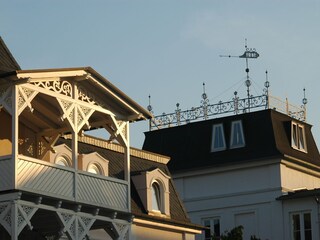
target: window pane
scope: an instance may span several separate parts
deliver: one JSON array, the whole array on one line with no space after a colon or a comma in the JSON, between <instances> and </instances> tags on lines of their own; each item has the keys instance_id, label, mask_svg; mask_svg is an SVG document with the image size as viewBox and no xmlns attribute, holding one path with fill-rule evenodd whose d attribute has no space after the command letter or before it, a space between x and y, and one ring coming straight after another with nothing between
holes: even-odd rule
<instances>
[{"instance_id":1,"label":"window pane","mask_svg":"<svg viewBox=\"0 0 320 240\"><path fill-rule=\"evenodd\" d=\"M226 146L225 145L225 140L224 136L223 125L222 124L218 124L213 126L212 144L212 151L218 151L225 150Z\"/></svg>"},{"instance_id":2,"label":"window pane","mask_svg":"<svg viewBox=\"0 0 320 240\"><path fill-rule=\"evenodd\" d=\"M216 237L220 237L220 220L218 219L214 219L213 221L214 235Z\"/></svg>"},{"instance_id":3,"label":"window pane","mask_svg":"<svg viewBox=\"0 0 320 240\"><path fill-rule=\"evenodd\" d=\"M205 240L208 240L206 239L210 240L211 238L211 225L210 220L205 220L204 222L204 226L208 228L209 229L205 229Z\"/></svg>"},{"instance_id":4,"label":"window pane","mask_svg":"<svg viewBox=\"0 0 320 240\"><path fill-rule=\"evenodd\" d=\"M153 183L152 186L152 209L158 211L160 211L160 189L157 183Z\"/></svg>"},{"instance_id":5,"label":"window pane","mask_svg":"<svg viewBox=\"0 0 320 240\"><path fill-rule=\"evenodd\" d=\"M98 167L94 164L91 164L88 169L88 172L96 174L100 174Z\"/></svg>"},{"instance_id":6,"label":"window pane","mask_svg":"<svg viewBox=\"0 0 320 240\"><path fill-rule=\"evenodd\" d=\"M217 148L223 147L222 132L220 127L217 127L215 131L214 143L214 147Z\"/></svg>"},{"instance_id":7,"label":"window pane","mask_svg":"<svg viewBox=\"0 0 320 240\"><path fill-rule=\"evenodd\" d=\"M312 240L312 234L311 230L307 230L309 231L305 231L305 240Z\"/></svg>"},{"instance_id":8,"label":"window pane","mask_svg":"<svg viewBox=\"0 0 320 240\"><path fill-rule=\"evenodd\" d=\"M303 217L304 217L304 228L305 240L311 240L312 238L311 223L311 214L309 213L305 213Z\"/></svg>"},{"instance_id":9,"label":"window pane","mask_svg":"<svg viewBox=\"0 0 320 240\"><path fill-rule=\"evenodd\" d=\"M302 130L305 130L301 127L298 127L299 131L299 148L301 149L305 149L304 135L304 131Z\"/></svg>"},{"instance_id":10,"label":"window pane","mask_svg":"<svg viewBox=\"0 0 320 240\"><path fill-rule=\"evenodd\" d=\"M299 214L293 214L292 217L293 230L293 234L294 240L299 240L301 239L300 224L300 218Z\"/></svg>"},{"instance_id":11,"label":"window pane","mask_svg":"<svg viewBox=\"0 0 320 240\"><path fill-rule=\"evenodd\" d=\"M234 121L236 122L232 122L231 137L231 144L230 142L231 147L243 147L245 143L244 141L244 137L243 132L242 125L241 121Z\"/></svg>"},{"instance_id":12,"label":"window pane","mask_svg":"<svg viewBox=\"0 0 320 240\"><path fill-rule=\"evenodd\" d=\"M294 124L292 126L292 146L294 147L298 147L297 132L297 126L298 125Z\"/></svg>"}]
</instances>

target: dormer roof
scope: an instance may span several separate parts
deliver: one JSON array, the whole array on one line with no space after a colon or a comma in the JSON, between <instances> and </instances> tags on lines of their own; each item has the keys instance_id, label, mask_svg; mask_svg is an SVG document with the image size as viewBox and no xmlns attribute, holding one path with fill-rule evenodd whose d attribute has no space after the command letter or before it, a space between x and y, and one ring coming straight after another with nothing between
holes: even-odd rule
<instances>
[{"instance_id":1,"label":"dormer roof","mask_svg":"<svg viewBox=\"0 0 320 240\"><path fill-rule=\"evenodd\" d=\"M151 151L171 157L171 161L168 164L170 171L174 173L181 171L200 169L211 167L272 159L287 158L294 159L298 159L301 164L305 163L310 165L320 166L320 159L319 152L313 137L311 130L312 126L304 122L298 121L284 114L278 112L274 110L266 110L242 114L226 117L191 123L185 125L163 129L146 132L143 148L145 150ZM291 142L291 126L292 122L296 122L304 128L307 152L300 151L292 147ZM232 123L241 120L245 142L244 147L230 148L231 127ZM212 151L213 126L218 124L223 124L225 140L227 146L225 150L221 151Z\"/></svg>"}]
</instances>

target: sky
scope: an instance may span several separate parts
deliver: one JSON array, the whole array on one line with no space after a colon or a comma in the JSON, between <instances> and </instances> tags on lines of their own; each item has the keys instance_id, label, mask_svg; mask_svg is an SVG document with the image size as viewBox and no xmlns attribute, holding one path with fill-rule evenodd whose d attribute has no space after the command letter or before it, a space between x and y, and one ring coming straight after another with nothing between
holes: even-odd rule
<instances>
[{"instance_id":1,"label":"sky","mask_svg":"<svg viewBox=\"0 0 320 240\"><path fill-rule=\"evenodd\" d=\"M22 69L61 68L91 66L139 104L147 108L150 94L154 115L174 112L176 103L180 103L180 108L184 110L199 106L204 82L209 100L211 104L232 99L235 90L242 99L246 96L246 88L244 84L246 78L244 58L222 58L218 55L242 55L245 50L245 38L249 48L255 48L261 57L249 61L250 77L252 82L251 93L255 95L261 95L267 69L270 86L270 94L285 100L287 97L290 103L301 106L303 97L303 88L306 88L307 108L307 122L313 126L312 130L319 146L320 140L320 110L318 106L320 85L320 0L314 0L187 0L52 0L0 0L0 34ZM144 140L144 132L149 130L149 122L144 121L131 124L131 146L141 148Z\"/></svg>"}]
</instances>

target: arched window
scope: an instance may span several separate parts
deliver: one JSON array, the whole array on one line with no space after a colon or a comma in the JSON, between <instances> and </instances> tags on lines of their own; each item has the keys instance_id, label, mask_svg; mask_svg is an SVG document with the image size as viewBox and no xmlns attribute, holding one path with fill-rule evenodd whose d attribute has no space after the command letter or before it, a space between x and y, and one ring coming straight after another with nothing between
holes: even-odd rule
<instances>
[{"instance_id":1,"label":"arched window","mask_svg":"<svg viewBox=\"0 0 320 240\"><path fill-rule=\"evenodd\" d=\"M152 210L159 211L161 211L161 193L159 184L156 182L155 181L152 185Z\"/></svg>"},{"instance_id":2,"label":"arched window","mask_svg":"<svg viewBox=\"0 0 320 240\"><path fill-rule=\"evenodd\" d=\"M100 167L96 164L89 164L87 171L94 174L101 174L102 172Z\"/></svg>"},{"instance_id":3,"label":"arched window","mask_svg":"<svg viewBox=\"0 0 320 240\"><path fill-rule=\"evenodd\" d=\"M55 162L57 165L69 167L69 163L67 159L65 157L61 156L60 156L58 157L57 157Z\"/></svg>"}]
</instances>

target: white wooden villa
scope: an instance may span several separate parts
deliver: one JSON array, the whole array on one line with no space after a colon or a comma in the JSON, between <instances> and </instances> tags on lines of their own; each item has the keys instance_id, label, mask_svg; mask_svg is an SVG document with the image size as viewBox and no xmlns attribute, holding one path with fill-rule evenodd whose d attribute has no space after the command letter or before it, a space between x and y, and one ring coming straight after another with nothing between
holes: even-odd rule
<instances>
[{"instance_id":1,"label":"white wooden villa","mask_svg":"<svg viewBox=\"0 0 320 240\"><path fill-rule=\"evenodd\" d=\"M135 163L130 167L131 156L129 138L129 123L150 118L151 114L90 67L31 70L21 70L19 66L0 37L0 240L35 239L69 239L73 240L92 239L142 239L143 234L148 239L162 239L190 239L194 239L196 233L201 233L201 226L192 225L175 191L166 165L168 158L136 150ZM159 190L158 209L154 210L150 190L138 194L139 189L147 187L130 183L131 174L133 170L138 184L145 174L155 176L149 184L153 185L159 179ZM84 132L93 129L106 129L111 138L106 141L83 136ZM135 227L132 231L133 213L138 215L134 221ZM93 233L99 229L98 235Z\"/></svg>"}]
</instances>

